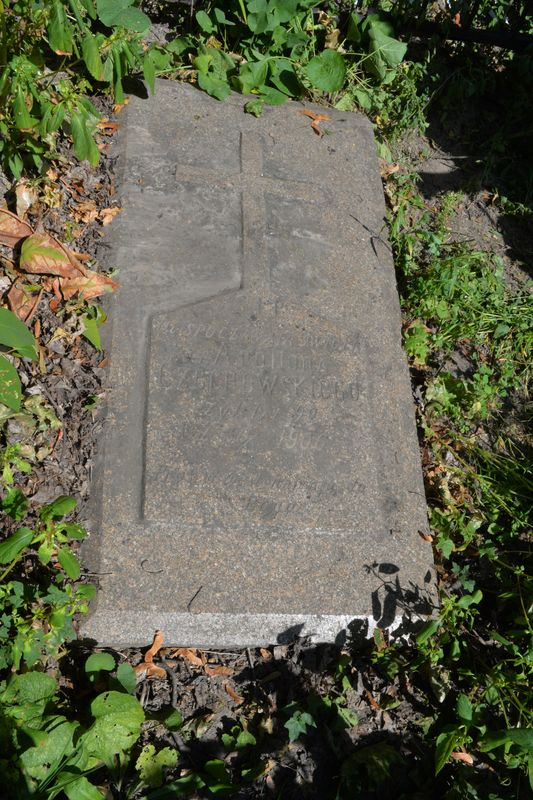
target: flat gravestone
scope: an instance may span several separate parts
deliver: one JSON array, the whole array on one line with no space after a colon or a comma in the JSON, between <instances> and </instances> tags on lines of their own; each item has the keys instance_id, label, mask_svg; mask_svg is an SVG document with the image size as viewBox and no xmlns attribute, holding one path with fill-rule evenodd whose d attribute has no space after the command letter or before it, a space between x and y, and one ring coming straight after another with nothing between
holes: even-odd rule
<instances>
[{"instance_id":1,"label":"flat gravestone","mask_svg":"<svg viewBox=\"0 0 533 800\"><path fill-rule=\"evenodd\" d=\"M244 98L234 95L222 104L191 87L159 81L155 97L131 100L122 116L119 140L119 190L124 209L112 226L110 263L119 265L121 287L114 301L106 442L96 491L101 501L100 522L85 551L86 563L99 577L98 605L82 631L102 644L121 646L147 643L159 627L170 644L213 647L259 645L306 635L317 641L334 641L355 619L384 627L397 625L406 612L418 613L432 594L431 549L418 533L428 528L408 372L400 345L400 312L390 251L384 238L384 203L370 123L360 115L330 111L321 139L297 104L267 109L259 120L243 112Z\"/></svg>"}]
</instances>

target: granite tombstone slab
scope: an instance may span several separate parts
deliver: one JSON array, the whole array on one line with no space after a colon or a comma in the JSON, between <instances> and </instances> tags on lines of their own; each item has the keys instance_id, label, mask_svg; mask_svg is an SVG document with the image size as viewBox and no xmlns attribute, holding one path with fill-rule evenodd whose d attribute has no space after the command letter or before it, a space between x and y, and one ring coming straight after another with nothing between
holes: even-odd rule
<instances>
[{"instance_id":1,"label":"granite tombstone slab","mask_svg":"<svg viewBox=\"0 0 533 800\"><path fill-rule=\"evenodd\" d=\"M419 535L427 521L409 378L400 343L400 312L391 257L383 228L384 202L370 124L363 116L332 111L319 139L296 103L266 110L260 120L243 113L240 95L221 103L188 86L158 81L156 95L147 100L132 98L121 118L118 189L124 208L110 230L111 262L119 266L121 287L113 304L106 438L96 491L100 500L100 520L85 551L86 563L100 576L97 605L82 632L103 644L132 645L149 642L155 628L162 628L169 643L212 647L266 644L302 635L333 641L355 618L383 626L396 625L406 610L418 612L432 592L430 547Z\"/></svg>"}]
</instances>

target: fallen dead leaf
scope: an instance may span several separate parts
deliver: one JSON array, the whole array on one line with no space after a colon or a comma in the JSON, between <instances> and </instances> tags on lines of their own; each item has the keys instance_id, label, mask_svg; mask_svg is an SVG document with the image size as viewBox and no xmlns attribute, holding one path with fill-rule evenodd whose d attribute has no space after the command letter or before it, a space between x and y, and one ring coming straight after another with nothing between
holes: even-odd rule
<instances>
[{"instance_id":1,"label":"fallen dead leaf","mask_svg":"<svg viewBox=\"0 0 533 800\"><path fill-rule=\"evenodd\" d=\"M451 758L457 761L461 761L471 766L474 764L474 760L472 756L468 753L460 751L462 752L451 752Z\"/></svg>"},{"instance_id":2,"label":"fallen dead leaf","mask_svg":"<svg viewBox=\"0 0 533 800\"><path fill-rule=\"evenodd\" d=\"M204 669L206 674L211 677L216 677L222 675L228 676L233 674L233 670L228 667L220 666L210 667L209 665L205 665Z\"/></svg>"},{"instance_id":3,"label":"fallen dead leaf","mask_svg":"<svg viewBox=\"0 0 533 800\"><path fill-rule=\"evenodd\" d=\"M99 217L102 222L103 226L109 225L112 221L114 217L122 211L121 207L116 206L107 208L100 210Z\"/></svg>"},{"instance_id":4,"label":"fallen dead leaf","mask_svg":"<svg viewBox=\"0 0 533 800\"><path fill-rule=\"evenodd\" d=\"M33 228L27 223L22 220L16 215L6 209L1 208L0 211L0 243L10 247L14 247L23 239L33 234Z\"/></svg>"},{"instance_id":5,"label":"fallen dead leaf","mask_svg":"<svg viewBox=\"0 0 533 800\"><path fill-rule=\"evenodd\" d=\"M27 210L36 202L38 195L36 188L32 186L25 180L20 180L15 187L16 203L16 211L19 218L23 218L25 215Z\"/></svg>"},{"instance_id":6,"label":"fallen dead leaf","mask_svg":"<svg viewBox=\"0 0 533 800\"><path fill-rule=\"evenodd\" d=\"M401 167L397 164L391 164L381 159L380 159L379 163L380 167L380 171L382 178L387 178L391 175L399 172Z\"/></svg>"},{"instance_id":7,"label":"fallen dead leaf","mask_svg":"<svg viewBox=\"0 0 533 800\"><path fill-rule=\"evenodd\" d=\"M163 634L160 630L156 630L151 647L147 651L144 656L144 661L134 667L138 680L154 677L161 678L166 678L166 669L153 664L153 659L162 647L164 640Z\"/></svg>"},{"instance_id":8,"label":"fallen dead leaf","mask_svg":"<svg viewBox=\"0 0 533 800\"><path fill-rule=\"evenodd\" d=\"M236 704L241 704L244 702L244 698L241 697L229 683L224 683L223 686L226 692Z\"/></svg>"},{"instance_id":9,"label":"fallen dead leaf","mask_svg":"<svg viewBox=\"0 0 533 800\"><path fill-rule=\"evenodd\" d=\"M164 636L161 630L156 630L152 644L148 651L145 653L144 660L147 664L153 662L154 656L158 653L162 646L164 642Z\"/></svg>"},{"instance_id":10,"label":"fallen dead leaf","mask_svg":"<svg viewBox=\"0 0 533 800\"><path fill-rule=\"evenodd\" d=\"M118 103L113 105L113 109L114 113L117 113L121 111L129 102L129 98L125 98L125 99L122 103Z\"/></svg>"},{"instance_id":11,"label":"fallen dead leaf","mask_svg":"<svg viewBox=\"0 0 533 800\"><path fill-rule=\"evenodd\" d=\"M379 704L368 689L365 689L365 694L369 703L373 709L378 710L380 710L380 706Z\"/></svg>"},{"instance_id":12,"label":"fallen dead leaf","mask_svg":"<svg viewBox=\"0 0 533 800\"><path fill-rule=\"evenodd\" d=\"M118 284L107 275L93 271L89 269L84 269L84 274L69 278L62 278L60 282L61 290L64 299L68 300L78 293L85 301L114 291L118 288Z\"/></svg>"},{"instance_id":13,"label":"fallen dead leaf","mask_svg":"<svg viewBox=\"0 0 533 800\"><path fill-rule=\"evenodd\" d=\"M268 650L264 648L260 648L260 653L263 659L267 660L271 660L272 656L272 653Z\"/></svg>"},{"instance_id":14,"label":"fallen dead leaf","mask_svg":"<svg viewBox=\"0 0 533 800\"><path fill-rule=\"evenodd\" d=\"M72 215L77 222L89 223L97 219L99 214L98 209L94 200L87 200L77 203L72 210Z\"/></svg>"},{"instance_id":15,"label":"fallen dead leaf","mask_svg":"<svg viewBox=\"0 0 533 800\"><path fill-rule=\"evenodd\" d=\"M324 136L323 135L323 131L318 128L319 123L330 119L330 116L326 114L319 114L311 111L307 109L301 109L297 112L311 119L311 127L316 134L320 137Z\"/></svg>"},{"instance_id":16,"label":"fallen dead leaf","mask_svg":"<svg viewBox=\"0 0 533 800\"><path fill-rule=\"evenodd\" d=\"M180 657L186 660L194 666L204 666L204 661L198 654L197 650L189 648L178 648L173 650L171 654L172 657Z\"/></svg>"},{"instance_id":17,"label":"fallen dead leaf","mask_svg":"<svg viewBox=\"0 0 533 800\"><path fill-rule=\"evenodd\" d=\"M112 122L107 118L103 118L96 126L99 130L105 133L112 134L118 130L119 126L117 122Z\"/></svg>"},{"instance_id":18,"label":"fallen dead leaf","mask_svg":"<svg viewBox=\"0 0 533 800\"><path fill-rule=\"evenodd\" d=\"M28 285L15 281L12 285L7 295L7 299L10 310L14 312L23 322L29 322L34 314L43 293L42 289L38 292L32 290Z\"/></svg>"},{"instance_id":19,"label":"fallen dead leaf","mask_svg":"<svg viewBox=\"0 0 533 800\"><path fill-rule=\"evenodd\" d=\"M66 278L72 278L85 275L85 268L75 258L69 250L59 243L57 239L45 233L34 233L25 240L22 250L20 266L26 273L37 274L54 275Z\"/></svg>"}]
</instances>

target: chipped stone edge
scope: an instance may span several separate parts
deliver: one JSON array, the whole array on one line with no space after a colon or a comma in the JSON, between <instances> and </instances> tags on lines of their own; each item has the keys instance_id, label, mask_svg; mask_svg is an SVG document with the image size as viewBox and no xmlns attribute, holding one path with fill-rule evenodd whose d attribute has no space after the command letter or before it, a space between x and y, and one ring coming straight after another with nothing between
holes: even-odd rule
<instances>
[{"instance_id":1,"label":"chipped stone edge","mask_svg":"<svg viewBox=\"0 0 533 800\"><path fill-rule=\"evenodd\" d=\"M152 640L155 630L163 631L166 645L219 649L255 647L284 644L304 638L312 643L333 643L342 644L349 638L370 639L378 627L400 637L411 631L416 624L427 621L427 616L415 614L409 615L396 615L388 626L368 615L312 615L201 613L196 614L149 611L141 612L98 611L82 624L80 634L82 638L96 640L99 646L118 647L144 647ZM117 614L121 623L120 634L109 634L117 629Z\"/></svg>"}]
</instances>

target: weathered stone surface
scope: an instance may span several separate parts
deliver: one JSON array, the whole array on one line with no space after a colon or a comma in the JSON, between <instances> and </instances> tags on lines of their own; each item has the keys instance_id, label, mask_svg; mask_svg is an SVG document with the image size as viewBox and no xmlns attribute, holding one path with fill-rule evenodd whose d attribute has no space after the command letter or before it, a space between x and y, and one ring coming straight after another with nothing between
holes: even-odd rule
<instances>
[{"instance_id":1,"label":"weathered stone surface","mask_svg":"<svg viewBox=\"0 0 533 800\"><path fill-rule=\"evenodd\" d=\"M159 81L155 98L131 100L121 118L119 187L124 209L111 228L111 262L119 265L121 288L114 301L107 434L100 477L101 521L84 553L88 564L101 578L97 607L82 632L104 644L131 645L149 641L155 628L162 628L169 643L228 647L283 641L298 633L332 641L355 618L384 626L397 624L405 610L422 611L424 597L431 595L431 550L417 532L428 527L408 374L400 343L400 316L392 262L383 227L384 205L371 128L363 116L332 111L320 139L296 104L267 109L260 120L242 113L242 96L220 103L190 87Z\"/></svg>"}]
</instances>

